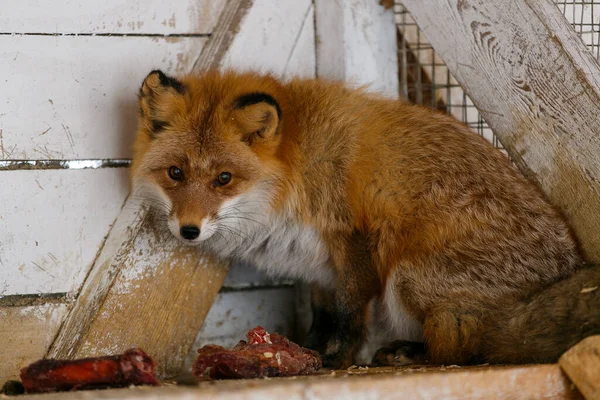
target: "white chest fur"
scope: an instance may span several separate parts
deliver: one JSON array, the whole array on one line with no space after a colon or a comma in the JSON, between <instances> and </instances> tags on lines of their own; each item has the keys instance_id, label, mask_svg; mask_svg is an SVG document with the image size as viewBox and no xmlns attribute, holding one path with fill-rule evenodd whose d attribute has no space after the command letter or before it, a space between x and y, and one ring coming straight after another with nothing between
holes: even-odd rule
<instances>
[{"instance_id":1,"label":"white chest fur","mask_svg":"<svg viewBox=\"0 0 600 400\"><path fill-rule=\"evenodd\" d=\"M268 232L257 237L256 244L246 252L247 261L252 263L272 276L278 276L296 278L308 282L313 282L328 286L332 285L334 278L333 269L328 264L329 257L328 252L319 235L313 228L302 226L273 218L269 223L270 228Z\"/></svg>"},{"instance_id":2,"label":"white chest fur","mask_svg":"<svg viewBox=\"0 0 600 400\"><path fill-rule=\"evenodd\" d=\"M205 244L221 257L249 262L272 276L285 277L331 286L335 278L333 269L328 265L329 253L319 234L314 228L300 224L292 219L273 214L265 206L264 196L254 194L234 199L223 205L220 210L215 233Z\"/></svg>"}]
</instances>

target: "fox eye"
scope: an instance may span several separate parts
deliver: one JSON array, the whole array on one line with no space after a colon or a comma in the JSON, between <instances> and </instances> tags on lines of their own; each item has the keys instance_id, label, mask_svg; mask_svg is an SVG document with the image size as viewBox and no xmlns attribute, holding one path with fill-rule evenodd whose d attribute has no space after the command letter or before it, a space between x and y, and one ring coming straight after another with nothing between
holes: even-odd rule
<instances>
[{"instance_id":1,"label":"fox eye","mask_svg":"<svg viewBox=\"0 0 600 400\"><path fill-rule=\"evenodd\" d=\"M181 169L175 166L171 166L168 171L168 174L171 179L178 181L182 181L183 179L183 173Z\"/></svg>"},{"instance_id":2,"label":"fox eye","mask_svg":"<svg viewBox=\"0 0 600 400\"><path fill-rule=\"evenodd\" d=\"M218 186L222 186L226 185L231 182L232 177L231 173L227 172L222 172L217 176L215 184Z\"/></svg>"}]
</instances>

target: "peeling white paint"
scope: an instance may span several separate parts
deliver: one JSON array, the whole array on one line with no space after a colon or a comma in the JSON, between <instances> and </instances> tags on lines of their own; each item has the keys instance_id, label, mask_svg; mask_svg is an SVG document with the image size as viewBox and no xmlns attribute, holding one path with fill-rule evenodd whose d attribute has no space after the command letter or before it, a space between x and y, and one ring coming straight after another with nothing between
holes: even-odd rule
<instances>
[{"instance_id":1,"label":"peeling white paint","mask_svg":"<svg viewBox=\"0 0 600 400\"><path fill-rule=\"evenodd\" d=\"M245 18L244 25L234 39L229 50L222 63L224 68L233 67L240 69L253 69L263 72L272 72L278 74L305 74L306 69L311 63L310 59L297 63L286 65L297 42L301 39L305 40L309 33L301 34L307 17L311 16L312 4L311 0L290 0L274 2L270 0L254 0L253 5Z\"/></svg>"},{"instance_id":2,"label":"peeling white paint","mask_svg":"<svg viewBox=\"0 0 600 400\"><path fill-rule=\"evenodd\" d=\"M200 37L131 37L77 36L0 36L0 59L4 60L0 65L0 102L2 109L0 119L0 160L84 160L114 158L130 158L137 113L137 91L148 71L159 68L171 73L184 73L189 71L192 60L178 55L199 54L206 40Z\"/></svg>"},{"instance_id":3,"label":"peeling white paint","mask_svg":"<svg viewBox=\"0 0 600 400\"><path fill-rule=\"evenodd\" d=\"M130 165L130 159L95 159L93 160L0 160L0 170L15 170L52 169L93 169L102 168L125 167Z\"/></svg>"},{"instance_id":4,"label":"peeling white paint","mask_svg":"<svg viewBox=\"0 0 600 400\"><path fill-rule=\"evenodd\" d=\"M356 86L368 85L369 90L383 93L392 98L398 98L398 67L396 45L396 27L392 10L386 10L374 0L348 0L342 1L316 0L317 48L317 70L319 77L345 81Z\"/></svg>"},{"instance_id":5,"label":"peeling white paint","mask_svg":"<svg viewBox=\"0 0 600 400\"><path fill-rule=\"evenodd\" d=\"M72 292L80 286L110 226L120 211L128 189L127 169L91 169L76 171L64 170L0 171L0 188L11 196L0 196L0 222L9 229L0 229L0 253L2 273L0 277L0 295Z\"/></svg>"},{"instance_id":6,"label":"peeling white paint","mask_svg":"<svg viewBox=\"0 0 600 400\"><path fill-rule=\"evenodd\" d=\"M30 322L32 318L37 320L41 324L51 327L58 327L60 324L68 308L67 304L43 304L45 305L40 305L25 307L17 307L20 317ZM49 328L46 332L46 341L52 340L54 336L54 332Z\"/></svg>"}]
</instances>

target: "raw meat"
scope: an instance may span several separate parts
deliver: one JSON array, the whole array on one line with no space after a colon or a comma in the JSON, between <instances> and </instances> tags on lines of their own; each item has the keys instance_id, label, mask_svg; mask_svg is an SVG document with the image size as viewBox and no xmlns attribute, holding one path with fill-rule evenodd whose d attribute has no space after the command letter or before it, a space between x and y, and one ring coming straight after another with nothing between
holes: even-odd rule
<instances>
[{"instance_id":1,"label":"raw meat","mask_svg":"<svg viewBox=\"0 0 600 400\"><path fill-rule=\"evenodd\" d=\"M92 389L124 387L132 385L159 385L155 375L155 362L142 350L138 348L128 349L123 355L109 356L76 360L61 360L47 359L38 361L21 370L20 377L26 392L32 393Z\"/></svg>"},{"instance_id":2,"label":"raw meat","mask_svg":"<svg viewBox=\"0 0 600 400\"><path fill-rule=\"evenodd\" d=\"M207 345L198 350L199 355L193 367L193 374L201 380L220 379L238 379L249 378L278 377L314 374L322 367L321 359L318 353L301 347L283 336L276 333L270 334L261 327L256 327L247 333L248 342L241 340L231 351L216 345Z\"/></svg>"}]
</instances>

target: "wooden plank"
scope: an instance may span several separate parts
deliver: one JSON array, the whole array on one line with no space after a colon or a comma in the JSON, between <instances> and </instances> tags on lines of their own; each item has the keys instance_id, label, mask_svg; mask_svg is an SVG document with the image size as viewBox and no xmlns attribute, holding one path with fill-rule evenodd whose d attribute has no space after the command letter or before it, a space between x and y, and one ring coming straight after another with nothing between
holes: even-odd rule
<instances>
[{"instance_id":1,"label":"wooden plank","mask_svg":"<svg viewBox=\"0 0 600 400\"><path fill-rule=\"evenodd\" d=\"M0 172L0 183L3 193L11 193L0 197L0 226L8 228L0 230L0 296L23 294L74 292L78 290L91 266L108 230L120 211L128 189L127 169L121 168L110 169L6 171ZM0 352L3 347L0 342Z\"/></svg>"},{"instance_id":2,"label":"wooden plank","mask_svg":"<svg viewBox=\"0 0 600 400\"><path fill-rule=\"evenodd\" d=\"M217 19L225 4L225 0L180 0L174 1L152 0L108 0L100 2L93 0L60 0L49 2L3 0L3 10L0 16L0 34L23 33L50 34L208 34L212 32Z\"/></svg>"},{"instance_id":3,"label":"wooden plank","mask_svg":"<svg viewBox=\"0 0 600 400\"><path fill-rule=\"evenodd\" d=\"M316 78L316 59L315 36L314 13L314 5L311 4L310 8L304 19L298 38L291 53L288 58L284 67L282 75L283 79L288 79L292 77L312 78Z\"/></svg>"},{"instance_id":4,"label":"wooden plank","mask_svg":"<svg viewBox=\"0 0 600 400\"><path fill-rule=\"evenodd\" d=\"M315 77L314 30L314 8L310 0L287 0L274 3L267 0L236 0L226 7L209 42L194 64L194 71L203 71L209 69L223 69L232 68L244 70L255 70L274 73L286 78L294 76Z\"/></svg>"},{"instance_id":5,"label":"wooden plank","mask_svg":"<svg viewBox=\"0 0 600 400\"><path fill-rule=\"evenodd\" d=\"M295 66L288 63L301 36L306 21L311 14L312 6L311 0L289 0L274 2L267 0L255 0L252 7L248 11L244 22L233 39L229 49L218 66L224 68L235 68L245 70L251 69L263 72L272 72L280 75L284 73L287 65L289 73L294 73L296 68L303 69L302 65ZM303 62L310 66L310 59Z\"/></svg>"},{"instance_id":6,"label":"wooden plank","mask_svg":"<svg viewBox=\"0 0 600 400\"><path fill-rule=\"evenodd\" d=\"M398 97L398 70L396 40L396 28L393 10L387 10L375 1L363 0L334 1L326 0L315 0L317 39L317 73L319 77L342 80L358 86L368 84L371 90L383 93L393 98Z\"/></svg>"},{"instance_id":7,"label":"wooden plank","mask_svg":"<svg viewBox=\"0 0 600 400\"><path fill-rule=\"evenodd\" d=\"M597 232L600 221L600 145L600 66L551 0L523 0L493 3L482 0L436 0L428 2L426 7L420 0L405 0L404 3L447 66L471 98L520 169L545 192L551 202L558 206L570 221L579 239L588 261L600 262L600 236Z\"/></svg>"},{"instance_id":8,"label":"wooden plank","mask_svg":"<svg viewBox=\"0 0 600 400\"><path fill-rule=\"evenodd\" d=\"M42 358L56 333L67 310L67 304L59 304L49 303L42 305L0 308L0 360L0 386L7 380L17 378L19 370L34 360Z\"/></svg>"},{"instance_id":9,"label":"wooden plank","mask_svg":"<svg viewBox=\"0 0 600 400\"><path fill-rule=\"evenodd\" d=\"M76 392L43 395L46 400L91 400L95 399L144 400L168 399L173 400L269 400L273 399L304 400L352 400L356 399L423 400L496 399L500 400L519 399L581 399L581 395L572 386L556 364L527 366L458 368L446 367L387 369L378 369L340 371L330 374L318 376L256 380L206 382L194 387L131 388L98 392ZM40 396L22 396L23 400L37 400Z\"/></svg>"},{"instance_id":10,"label":"wooden plank","mask_svg":"<svg viewBox=\"0 0 600 400\"><path fill-rule=\"evenodd\" d=\"M0 159L84 159L129 158L135 129L137 106L137 91L146 74L155 67L174 73L184 73L190 70L196 54L200 52L207 38L189 37L166 38L162 37L34 36L0 36L0 74L4 77L0 81Z\"/></svg>"},{"instance_id":11,"label":"wooden plank","mask_svg":"<svg viewBox=\"0 0 600 400\"><path fill-rule=\"evenodd\" d=\"M293 1L289 0L273 3L267 0L237 0L227 7L219 20L215 33L194 64L194 70L199 72L209 69L221 69L234 68L244 70L255 70L274 73L286 78L294 76L315 77L314 8L310 0ZM264 57L266 51L270 57Z\"/></svg>"},{"instance_id":12,"label":"wooden plank","mask_svg":"<svg viewBox=\"0 0 600 400\"><path fill-rule=\"evenodd\" d=\"M592 399L596 400L600 399L600 335L595 335L585 339L570 349L561 356L559 363L561 367L585 397L587 399Z\"/></svg>"},{"instance_id":13,"label":"wooden plank","mask_svg":"<svg viewBox=\"0 0 600 400\"><path fill-rule=\"evenodd\" d=\"M253 5L253 0L228 0L227 4L220 16L210 40L198 56L194 63L193 68L193 72L199 72L211 69L219 69L223 58L230 48L232 42L238 32L243 21L246 17L248 12Z\"/></svg>"}]
</instances>

